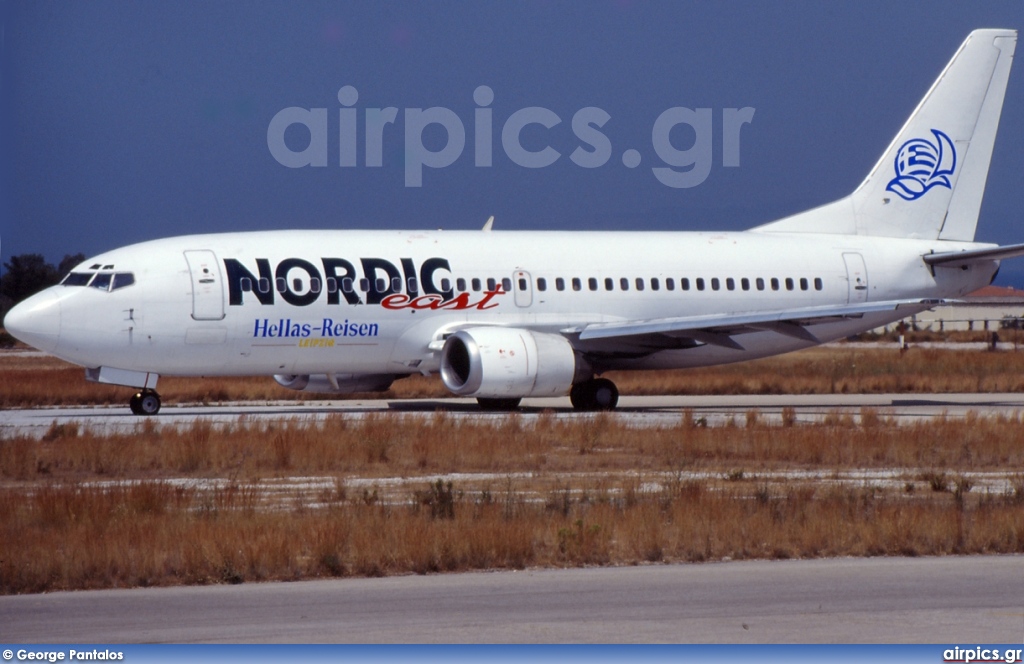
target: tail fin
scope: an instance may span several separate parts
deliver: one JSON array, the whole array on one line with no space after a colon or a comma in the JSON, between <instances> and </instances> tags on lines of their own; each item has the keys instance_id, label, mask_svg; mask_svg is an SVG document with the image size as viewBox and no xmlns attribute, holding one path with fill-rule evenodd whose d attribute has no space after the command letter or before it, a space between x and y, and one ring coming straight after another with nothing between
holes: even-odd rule
<instances>
[{"instance_id":1,"label":"tail fin","mask_svg":"<svg viewBox=\"0 0 1024 664\"><path fill-rule=\"evenodd\" d=\"M754 229L759 231L831 233L894 237L972 241L975 232L1017 36L1016 30L976 30L969 35L860 186L846 199Z\"/></svg>"}]
</instances>

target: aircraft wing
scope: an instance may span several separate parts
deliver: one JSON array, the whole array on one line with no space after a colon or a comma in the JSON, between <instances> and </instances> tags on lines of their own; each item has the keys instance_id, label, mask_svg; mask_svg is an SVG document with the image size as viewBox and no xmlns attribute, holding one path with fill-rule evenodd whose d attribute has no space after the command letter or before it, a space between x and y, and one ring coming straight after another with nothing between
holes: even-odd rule
<instances>
[{"instance_id":1,"label":"aircraft wing","mask_svg":"<svg viewBox=\"0 0 1024 664\"><path fill-rule=\"evenodd\" d=\"M835 306L819 306L746 314L717 314L609 323L597 323L562 331L577 336L581 342L595 342L601 340L629 341L631 337L640 346L661 346L652 337L684 340L742 350L743 346L733 338L740 334L758 331L770 331L814 343L821 341L807 328L812 325L862 317L866 314L907 309L907 315L941 304L943 300L917 299L863 303Z\"/></svg>"}]
</instances>

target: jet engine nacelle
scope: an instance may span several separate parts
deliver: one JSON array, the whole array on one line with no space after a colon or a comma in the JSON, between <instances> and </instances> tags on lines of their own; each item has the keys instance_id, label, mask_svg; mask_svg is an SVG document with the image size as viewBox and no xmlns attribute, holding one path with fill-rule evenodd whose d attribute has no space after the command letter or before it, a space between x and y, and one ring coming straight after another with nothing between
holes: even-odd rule
<instances>
[{"instance_id":1,"label":"jet engine nacelle","mask_svg":"<svg viewBox=\"0 0 1024 664\"><path fill-rule=\"evenodd\" d=\"M461 330L448 337L442 350L441 365L441 377L446 387L457 395L488 398L559 396L567 394L578 376L585 373L570 343L561 336L515 328L493 327L481 327Z\"/></svg>"},{"instance_id":2,"label":"jet engine nacelle","mask_svg":"<svg viewBox=\"0 0 1024 664\"><path fill-rule=\"evenodd\" d=\"M324 393L381 392L388 390L396 377L390 374L379 375L373 374L315 374L311 375L274 375L275 382L288 389L307 392Z\"/></svg>"}]
</instances>

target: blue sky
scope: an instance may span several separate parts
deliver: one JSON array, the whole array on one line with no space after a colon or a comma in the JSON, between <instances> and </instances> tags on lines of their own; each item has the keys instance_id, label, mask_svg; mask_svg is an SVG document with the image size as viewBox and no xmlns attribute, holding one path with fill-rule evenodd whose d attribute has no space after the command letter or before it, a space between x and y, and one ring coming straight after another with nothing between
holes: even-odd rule
<instances>
[{"instance_id":1,"label":"blue sky","mask_svg":"<svg viewBox=\"0 0 1024 664\"><path fill-rule=\"evenodd\" d=\"M1019 1L971 3L644 2L637 0L486 2L100 2L9 2L3 6L3 68L0 80L0 253L5 261L15 254L41 253L54 263L67 253L95 253L137 241L200 232L289 228L478 228L493 214L500 229L743 230L846 195L859 183L969 31L981 27L1021 28L1024 11ZM1024 68L1019 63L1011 75L977 239L1002 243L1024 242L1020 195L1024 179ZM701 184L680 190L661 183L651 169L664 165L652 143L652 127L663 110L676 107L711 109L711 168ZM465 128L465 147L449 167L422 169L422 186L407 186L405 137L408 109L448 108ZM289 107L326 109L328 166L288 168L268 148L268 130L275 115ZM515 112L532 107L548 108L561 122L550 128L529 124L519 135L524 150L552 147L560 155L550 166L526 169L503 150L502 127ZM570 124L577 110L593 107L603 110L610 157L598 168L583 168L569 157L577 147L592 151ZM339 167L340 88L357 90L357 166ZM366 166L365 108L399 108L396 123L384 127L380 167ZM739 130L739 166L726 166L722 146L724 108L754 108L753 119ZM477 110L491 110L492 166L475 164ZM423 149L440 152L449 137L438 124L422 131ZM999 282L1024 286L1024 260L1005 263ZM291 126L282 140L298 152L310 141L304 127ZM682 125L669 135L682 150L702 133ZM473 100L480 85L494 93L486 108Z\"/></svg>"}]
</instances>

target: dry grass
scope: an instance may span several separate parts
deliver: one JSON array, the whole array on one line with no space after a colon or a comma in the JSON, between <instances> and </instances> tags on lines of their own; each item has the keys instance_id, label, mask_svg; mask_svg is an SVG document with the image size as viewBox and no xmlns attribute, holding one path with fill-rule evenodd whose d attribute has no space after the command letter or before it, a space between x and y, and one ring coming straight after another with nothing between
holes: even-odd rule
<instances>
[{"instance_id":1,"label":"dry grass","mask_svg":"<svg viewBox=\"0 0 1024 664\"><path fill-rule=\"evenodd\" d=\"M706 427L686 412L673 427L633 429L613 414L559 418L548 414L491 418L388 414L349 419L339 415L320 420L204 422L177 428L144 418L130 434L98 435L76 423L54 424L41 440L10 434L0 440L0 593L65 589L419 573L476 569L847 555L938 555L951 553L1024 552L1024 438L1020 417L976 417L896 425L887 412L864 408L857 417L835 413L816 423L798 424L791 408L775 419L752 410L724 427ZM906 353L849 346L712 369L614 376L625 394L1015 390L1024 387L1024 353L914 350ZM128 390L85 383L79 370L49 359L0 356L0 406L52 403L123 403ZM160 380L165 402L305 398L264 379L167 379ZM438 380L413 378L397 382L391 396L444 396Z\"/></svg>"},{"instance_id":2,"label":"dry grass","mask_svg":"<svg viewBox=\"0 0 1024 664\"><path fill-rule=\"evenodd\" d=\"M0 490L0 521L7 550L0 562L0 592L11 593L73 588L219 583L326 576L361 576L525 567L846 555L926 555L1024 552L1024 507L1018 496L984 496L963 505L944 493L908 498L865 487L771 489L756 484L718 491L701 482L688 482L641 494L631 485L554 493L547 502L531 502L455 491L446 517L419 503L390 505L357 498L314 509L302 503L275 512L253 509L241 491L206 494L160 482L97 488L76 484L42 487L31 493Z\"/></svg>"},{"instance_id":3,"label":"dry grass","mask_svg":"<svg viewBox=\"0 0 1024 664\"><path fill-rule=\"evenodd\" d=\"M476 569L847 555L935 555L953 553L1024 552L1024 477L1005 471L1024 468L1021 422L1015 418L974 418L896 426L877 413L865 411L857 424L848 416L808 425L770 424L751 411L744 426L706 428L684 416L673 428L631 429L613 415L566 419L543 415L529 426L519 417L479 420L446 416L371 416L353 422L337 416L320 422L240 422L221 429L202 422L180 429L144 421L133 434L99 437L74 425L54 425L41 442L14 436L0 442L0 537L6 544L0 560L0 593L33 592L58 589L419 573ZM842 469L892 469L893 481L829 480L843 476ZM976 478L996 470L1003 479L999 488L974 488ZM807 480L806 471L818 471L826 480Z\"/></svg>"},{"instance_id":4,"label":"dry grass","mask_svg":"<svg viewBox=\"0 0 1024 664\"><path fill-rule=\"evenodd\" d=\"M818 348L752 362L680 371L648 372L632 372L610 375L624 394L794 394L1008 392L1024 390L1024 352L913 348L903 354L894 349L858 348L855 343L838 348Z\"/></svg>"},{"instance_id":5,"label":"dry grass","mask_svg":"<svg viewBox=\"0 0 1024 664\"><path fill-rule=\"evenodd\" d=\"M74 424L54 424L40 442L26 435L0 439L0 479L25 481L115 478L222 477L253 479L285 475L410 476L463 472L480 473L654 472L688 470L824 468L829 470L856 468L955 468L965 472L1024 470L1024 430L1019 416L922 421L898 426L867 408L857 424L851 416L830 416L818 424L787 426L750 415L747 426L703 427L685 414L674 427L634 428L612 414L566 419L543 414L530 426L514 415L496 419L459 418L439 412L430 416L374 414L352 421L339 414L320 421L245 421L218 427L201 420L184 427L160 426L147 418L132 433L97 435Z\"/></svg>"}]
</instances>

